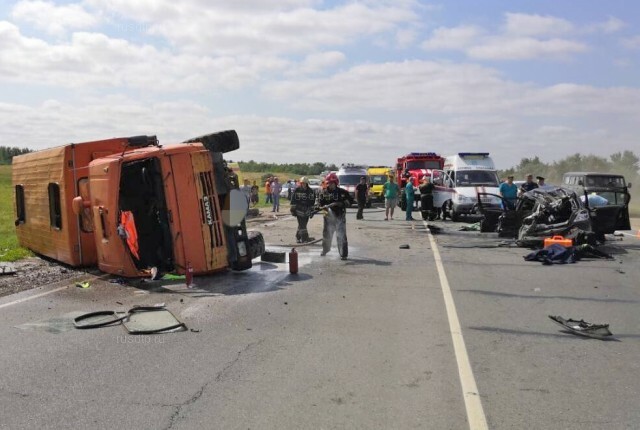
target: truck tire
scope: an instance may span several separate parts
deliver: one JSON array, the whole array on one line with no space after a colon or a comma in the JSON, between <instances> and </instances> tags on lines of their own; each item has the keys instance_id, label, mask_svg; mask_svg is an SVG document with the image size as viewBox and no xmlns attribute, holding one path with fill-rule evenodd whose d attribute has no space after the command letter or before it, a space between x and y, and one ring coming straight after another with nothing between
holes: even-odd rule
<instances>
[{"instance_id":1,"label":"truck tire","mask_svg":"<svg viewBox=\"0 0 640 430\"><path fill-rule=\"evenodd\" d=\"M182 143L202 143L205 148L212 152L217 152L224 153L233 151L239 149L239 139L235 130L220 131L222 132L213 133L189 139Z\"/></svg>"},{"instance_id":2,"label":"truck tire","mask_svg":"<svg viewBox=\"0 0 640 430\"><path fill-rule=\"evenodd\" d=\"M248 241L248 252L251 258L254 259L260 257L264 254L265 250L265 244L263 236L260 232L256 231L247 231Z\"/></svg>"}]
</instances>

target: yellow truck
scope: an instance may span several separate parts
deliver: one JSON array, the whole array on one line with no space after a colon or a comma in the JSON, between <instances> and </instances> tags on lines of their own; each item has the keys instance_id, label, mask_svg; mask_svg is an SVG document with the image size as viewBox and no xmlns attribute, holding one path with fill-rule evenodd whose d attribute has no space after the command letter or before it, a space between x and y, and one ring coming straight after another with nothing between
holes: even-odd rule
<instances>
[{"instance_id":1,"label":"yellow truck","mask_svg":"<svg viewBox=\"0 0 640 430\"><path fill-rule=\"evenodd\" d=\"M386 166L370 166L367 171L369 177L370 183L370 190L372 193L372 200L376 202L384 201L383 189L383 185L393 173L391 168Z\"/></svg>"}]
</instances>

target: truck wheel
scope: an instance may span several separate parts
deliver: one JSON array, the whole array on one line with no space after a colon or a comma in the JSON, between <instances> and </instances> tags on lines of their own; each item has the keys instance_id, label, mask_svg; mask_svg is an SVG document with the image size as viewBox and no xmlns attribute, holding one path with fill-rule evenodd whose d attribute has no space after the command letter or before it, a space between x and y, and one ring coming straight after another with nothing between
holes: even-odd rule
<instances>
[{"instance_id":1,"label":"truck wheel","mask_svg":"<svg viewBox=\"0 0 640 430\"><path fill-rule=\"evenodd\" d=\"M239 139L235 130L220 131L222 132L213 133L189 139L182 143L202 143L205 147L207 149L212 152L217 152L224 153L233 151L239 149Z\"/></svg>"},{"instance_id":2,"label":"truck wheel","mask_svg":"<svg viewBox=\"0 0 640 430\"><path fill-rule=\"evenodd\" d=\"M257 258L263 255L265 251L265 244L263 236L260 232L256 231L247 231L248 241L248 252L251 259Z\"/></svg>"}]
</instances>

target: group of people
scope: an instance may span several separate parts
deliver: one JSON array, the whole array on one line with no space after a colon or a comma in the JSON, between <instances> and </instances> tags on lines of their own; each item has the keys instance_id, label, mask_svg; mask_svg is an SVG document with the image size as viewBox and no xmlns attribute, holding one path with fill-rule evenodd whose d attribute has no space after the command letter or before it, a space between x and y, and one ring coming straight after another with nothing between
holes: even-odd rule
<instances>
[{"instance_id":1,"label":"group of people","mask_svg":"<svg viewBox=\"0 0 640 430\"><path fill-rule=\"evenodd\" d=\"M506 181L502 182L499 187L499 191L507 206L512 209L516 207L515 206L518 196L532 190L546 185L544 176L536 176L537 182L534 182L532 174L526 174L526 180L519 188L514 182L514 175L508 175Z\"/></svg>"},{"instance_id":2,"label":"group of people","mask_svg":"<svg viewBox=\"0 0 640 430\"><path fill-rule=\"evenodd\" d=\"M348 256L348 244L346 232L346 208L352 204L352 199L348 192L339 186L339 179L335 173L331 173L325 178L326 186L318 194L310 187L308 177L301 178L300 183L292 193L290 210L292 215L297 218L298 226L296 233L296 239L298 243L312 242L315 238L309 237L307 226L310 218L317 212L324 211L323 224L323 249L321 255L325 255L330 251L333 235L337 236L339 254L344 261ZM359 207L361 201L357 196Z\"/></svg>"},{"instance_id":3,"label":"group of people","mask_svg":"<svg viewBox=\"0 0 640 430\"><path fill-rule=\"evenodd\" d=\"M252 186L249 180L245 178L244 185L240 188L245 195L251 207L255 207L259 202L259 187L254 179Z\"/></svg>"},{"instance_id":4,"label":"group of people","mask_svg":"<svg viewBox=\"0 0 640 430\"><path fill-rule=\"evenodd\" d=\"M424 176L421 181L420 185L416 187L408 174L406 177L406 184L404 189L406 206L405 217L406 221L414 221L413 214L412 216L417 188L420 193L420 199L421 207L423 212L429 212L433 211L433 196L434 186L429 176ZM389 220L393 220L394 210L397 205L401 190L399 185L395 181L394 176L390 175L387 181L383 186L383 193L385 200L385 221Z\"/></svg>"}]
</instances>

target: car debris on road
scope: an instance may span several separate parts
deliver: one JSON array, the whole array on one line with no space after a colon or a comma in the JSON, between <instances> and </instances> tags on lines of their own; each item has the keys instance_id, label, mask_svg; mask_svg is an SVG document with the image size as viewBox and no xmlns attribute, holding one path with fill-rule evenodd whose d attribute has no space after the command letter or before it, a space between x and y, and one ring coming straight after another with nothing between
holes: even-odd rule
<instances>
[{"instance_id":1,"label":"car debris on road","mask_svg":"<svg viewBox=\"0 0 640 430\"><path fill-rule=\"evenodd\" d=\"M583 320L565 319L560 316L549 315L550 319L564 328L573 334L598 339L605 339L613 335L609 329L609 324L600 324L590 323Z\"/></svg>"}]
</instances>

